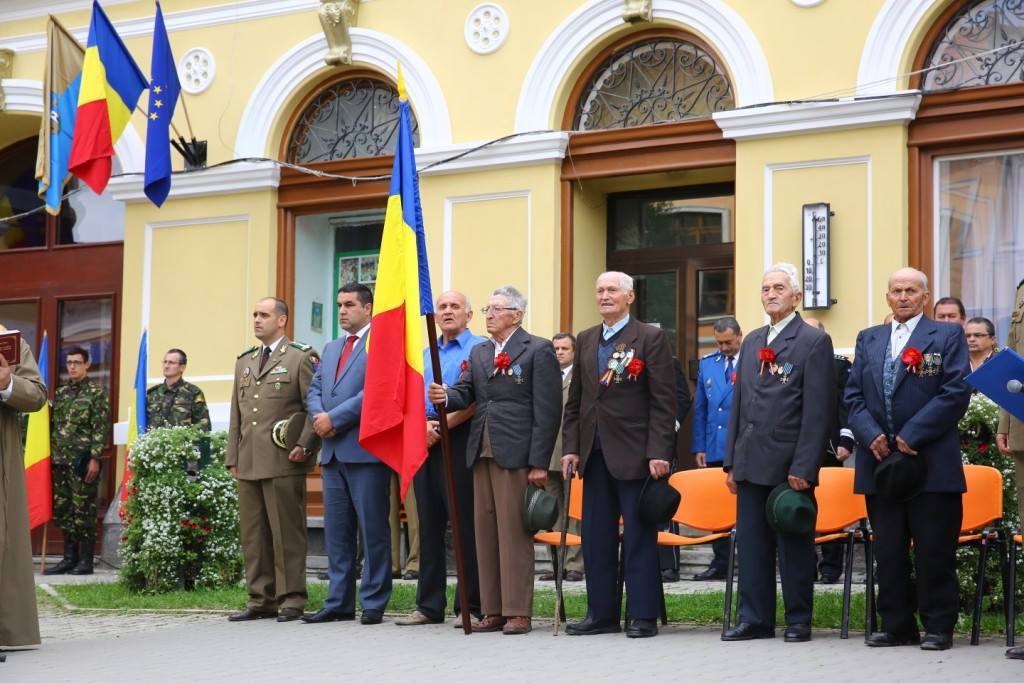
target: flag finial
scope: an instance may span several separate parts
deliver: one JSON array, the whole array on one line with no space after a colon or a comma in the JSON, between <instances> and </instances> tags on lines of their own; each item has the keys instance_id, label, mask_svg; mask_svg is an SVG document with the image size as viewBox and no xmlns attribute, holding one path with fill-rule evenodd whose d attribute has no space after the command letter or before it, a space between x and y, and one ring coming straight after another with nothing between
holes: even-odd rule
<instances>
[{"instance_id":1,"label":"flag finial","mask_svg":"<svg viewBox=\"0 0 1024 683\"><path fill-rule=\"evenodd\" d=\"M400 61L397 64L397 88L400 100L406 101L408 98L402 69Z\"/></svg>"}]
</instances>

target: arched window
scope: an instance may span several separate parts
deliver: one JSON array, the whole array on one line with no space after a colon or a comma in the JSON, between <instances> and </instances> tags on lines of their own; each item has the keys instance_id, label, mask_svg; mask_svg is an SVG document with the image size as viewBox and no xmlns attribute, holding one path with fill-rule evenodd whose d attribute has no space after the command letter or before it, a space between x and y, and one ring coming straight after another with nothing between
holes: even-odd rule
<instances>
[{"instance_id":1,"label":"arched window","mask_svg":"<svg viewBox=\"0 0 1024 683\"><path fill-rule=\"evenodd\" d=\"M327 85L308 102L299 115L292 130L287 147L287 161L294 163L311 163L353 158L390 155L395 152L399 120L399 97L396 87L382 80L365 76L349 78ZM418 127L413 116L413 142L418 145Z\"/></svg>"},{"instance_id":2,"label":"arched window","mask_svg":"<svg viewBox=\"0 0 1024 683\"><path fill-rule=\"evenodd\" d=\"M986 86L1003 85L1024 82L1024 2L1020 0L977 0L967 3L950 17L932 45L925 67L939 67L925 73L922 83L922 91L929 92ZM1004 51L998 48L1009 46Z\"/></svg>"},{"instance_id":3,"label":"arched window","mask_svg":"<svg viewBox=\"0 0 1024 683\"><path fill-rule=\"evenodd\" d=\"M572 125L574 130L587 131L635 127L683 120L733 108L734 100L730 81L718 58L695 40L666 36L645 38L614 49L592 69L577 101Z\"/></svg>"}]
</instances>

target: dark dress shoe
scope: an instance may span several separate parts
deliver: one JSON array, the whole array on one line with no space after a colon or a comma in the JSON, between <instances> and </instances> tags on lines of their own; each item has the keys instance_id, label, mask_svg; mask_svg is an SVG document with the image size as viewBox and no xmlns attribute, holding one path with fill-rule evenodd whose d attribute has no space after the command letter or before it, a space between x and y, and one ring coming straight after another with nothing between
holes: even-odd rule
<instances>
[{"instance_id":1,"label":"dark dress shoe","mask_svg":"<svg viewBox=\"0 0 1024 683\"><path fill-rule=\"evenodd\" d=\"M287 622L297 620L302 617L303 614L301 610L297 608L282 608L278 614L277 619L278 622Z\"/></svg>"},{"instance_id":2,"label":"dark dress shoe","mask_svg":"<svg viewBox=\"0 0 1024 683\"><path fill-rule=\"evenodd\" d=\"M554 572L550 571L545 571L538 576L538 580L543 581L555 581L555 576Z\"/></svg>"},{"instance_id":3,"label":"dark dress shoe","mask_svg":"<svg viewBox=\"0 0 1024 683\"><path fill-rule=\"evenodd\" d=\"M841 575L822 574L820 579L820 583L825 584L835 584L839 583L841 579Z\"/></svg>"},{"instance_id":4,"label":"dark dress shoe","mask_svg":"<svg viewBox=\"0 0 1024 683\"><path fill-rule=\"evenodd\" d=\"M807 624L787 625L784 634L784 642L807 642L811 640L811 627Z\"/></svg>"},{"instance_id":5,"label":"dark dress shoe","mask_svg":"<svg viewBox=\"0 0 1024 683\"><path fill-rule=\"evenodd\" d=\"M647 638L656 636L658 632L658 628L656 620L650 619L635 619L630 622L626 629L626 636L629 638Z\"/></svg>"},{"instance_id":6,"label":"dark dress shoe","mask_svg":"<svg viewBox=\"0 0 1024 683\"><path fill-rule=\"evenodd\" d=\"M601 622L588 615L582 622L566 625L566 635L581 636L614 633L622 631L618 622Z\"/></svg>"},{"instance_id":7,"label":"dark dress shoe","mask_svg":"<svg viewBox=\"0 0 1024 683\"><path fill-rule=\"evenodd\" d=\"M584 577L582 572L574 570L570 570L565 574L564 579L565 581L576 582L582 581Z\"/></svg>"},{"instance_id":8,"label":"dark dress shoe","mask_svg":"<svg viewBox=\"0 0 1024 683\"><path fill-rule=\"evenodd\" d=\"M920 650L937 651L947 650L951 648L953 643L951 634L939 633L926 633L920 642Z\"/></svg>"},{"instance_id":9,"label":"dark dress shoe","mask_svg":"<svg viewBox=\"0 0 1024 683\"><path fill-rule=\"evenodd\" d=\"M674 570L661 570L661 578L662 582L673 583L679 581L679 573Z\"/></svg>"},{"instance_id":10,"label":"dark dress shoe","mask_svg":"<svg viewBox=\"0 0 1024 683\"><path fill-rule=\"evenodd\" d=\"M741 641L757 639L771 639L775 637L775 633L773 628L758 626L746 622L742 622L735 627L722 634L721 641Z\"/></svg>"},{"instance_id":11,"label":"dark dress shoe","mask_svg":"<svg viewBox=\"0 0 1024 683\"><path fill-rule=\"evenodd\" d=\"M693 575L693 580L698 581L723 580L726 579L726 571L710 567L705 570L697 574Z\"/></svg>"},{"instance_id":12,"label":"dark dress shoe","mask_svg":"<svg viewBox=\"0 0 1024 683\"><path fill-rule=\"evenodd\" d=\"M277 611L268 611L258 610L251 608L247 608L242 611L231 615L227 618L231 622L239 622L263 619L275 618L277 615Z\"/></svg>"},{"instance_id":13,"label":"dark dress shoe","mask_svg":"<svg viewBox=\"0 0 1024 683\"><path fill-rule=\"evenodd\" d=\"M410 570L406 570L402 576L402 580L417 580L419 575L418 571Z\"/></svg>"},{"instance_id":14,"label":"dark dress shoe","mask_svg":"<svg viewBox=\"0 0 1024 683\"><path fill-rule=\"evenodd\" d=\"M364 625L373 625L382 623L383 613L381 610L368 609L364 609L359 622Z\"/></svg>"},{"instance_id":15,"label":"dark dress shoe","mask_svg":"<svg viewBox=\"0 0 1024 683\"><path fill-rule=\"evenodd\" d=\"M1024 646L1018 646L1007 649L1005 653L1005 657L1009 659L1013 659L1024 660Z\"/></svg>"},{"instance_id":16,"label":"dark dress shoe","mask_svg":"<svg viewBox=\"0 0 1024 683\"><path fill-rule=\"evenodd\" d=\"M347 621L354 620L354 614L348 613L343 613L326 609L322 609L315 613L308 613L301 616L301 620L305 623L317 624L338 621Z\"/></svg>"},{"instance_id":17,"label":"dark dress shoe","mask_svg":"<svg viewBox=\"0 0 1024 683\"><path fill-rule=\"evenodd\" d=\"M886 632L877 632L870 635L865 644L870 647L891 647L913 645L918 645L920 642L920 635L916 632L911 632L903 634L898 634Z\"/></svg>"}]
</instances>

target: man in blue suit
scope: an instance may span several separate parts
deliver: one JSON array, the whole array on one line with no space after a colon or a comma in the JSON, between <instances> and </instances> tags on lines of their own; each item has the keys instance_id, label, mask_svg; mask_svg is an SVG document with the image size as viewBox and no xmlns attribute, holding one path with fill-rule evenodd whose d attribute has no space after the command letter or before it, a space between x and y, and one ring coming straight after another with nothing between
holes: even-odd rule
<instances>
[{"instance_id":1,"label":"man in blue suit","mask_svg":"<svg viewBox=\"0 0 1024 683\"><path fill-rule=\"evenodd\" d=\"M957 425L969 405L970 388L962 379L970 371L965 336L961 325L930 320L923 315L929 295L926 275L905 267L890 275L887 296L893 315L892 323L868 328L858 335L854 359L845 394L849 424L857 441L855 491L866 495L868 513L874 533L878 573L878 605L882 630L869 636L867 646L882 647L919 644L922 650L944 650L950 648L958 611L956 548L962 517L962 493L966 490ZM926 473L920 493L908 500L894 500L876 488L874 477L876 466L898 450L904 457L924 459ZM913 545L916 591L911 576L910 546ZM920 639L915 611L919 612L926 632Z\"/></svg>"},{"instance_id":2,"label":"man in blue suit","mask_svg":"<svg viewBox=\"0 0 1024 683\"><path fill-rule=\"evenodd\" d=\"M360 592L362 607L361 624L379 624L392 591L390 533L388 522L390 469L358 444L366 365L366 336L369 331L373 299L372 292L363 284L345 284L338 292L339 323L346 335L325 345L320 366L309 388L307 403L315 430L323 439L320 464L323 481L324 533L328 557L329 590L321 611L301 617L306 624L354 619L355 607L357 532L363 541L365 563Z\"/></svg>"},{"instance_id":3,"label":"man in blue suit","mask_svg":"<svg viewBox=\"0 0 1024 683\"><path fill-rule=\"evenodd\" d=\"M721 467L725 457L725 446L732 403L734 376L742 339L742 332L738 321L732 317L723 317L714 324L714 338L719 350L702 358L700 362L695 392L691 446L698 468ZM728 563L728 539L720 539L712 543L714 555L712 562L706 570L693 576L694 581L725 580Z\"/></svg>"}]
</instances>

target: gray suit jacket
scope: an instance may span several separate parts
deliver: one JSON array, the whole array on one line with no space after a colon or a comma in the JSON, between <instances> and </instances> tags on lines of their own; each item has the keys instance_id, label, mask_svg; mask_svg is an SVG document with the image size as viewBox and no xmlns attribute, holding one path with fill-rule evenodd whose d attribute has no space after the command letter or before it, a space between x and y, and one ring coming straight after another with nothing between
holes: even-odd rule
<instances>
[{"instance_id":1,"label":"gray suit jacket","mask_svg":"<svg viewBox=\"0 0 1024 683\"><path fill-rule=\"evenodd\" d=\"M475 402L476 408L471 423L466 455L467 465L472 466L478 456L485 423L489 434L492 454L498 465L506 469L533 467L547 469L561 421L561 373L551 342L545 338L533 336L521 328L516 330L506 343L504 350L511 360L511 369L519 368L518 383L514 376L500 374L493 377L495 345L490 339L471 349L468 369L454 386L448 388L448 410L463 410Z\"/></svg>"},{"instance_id":2,"label":"gray suit jacket","mask_svg":"<svg viewBox=\"0 0 1024 683\"><path fill-rule=\"evenodd\" d=\"M768 326L761 327L746 336L740 351L726 446L724 469L732 472L735 481L774 486L784 482L792 475L816 484L828 436L829 425L836 411L836 387L831 339L824 333L805 324L799 314L773 340L770 348L774 351L776 365L791 364L792 368L785 383L781 374L773 374L767 367L760 373L759 351L766 346Z\"/></svg>"}]
</instances>

